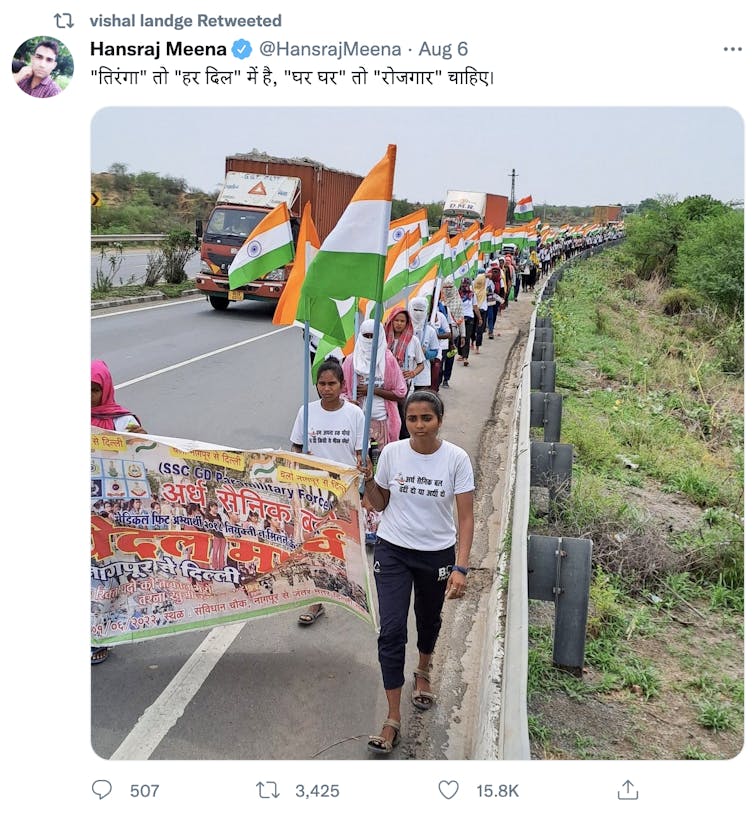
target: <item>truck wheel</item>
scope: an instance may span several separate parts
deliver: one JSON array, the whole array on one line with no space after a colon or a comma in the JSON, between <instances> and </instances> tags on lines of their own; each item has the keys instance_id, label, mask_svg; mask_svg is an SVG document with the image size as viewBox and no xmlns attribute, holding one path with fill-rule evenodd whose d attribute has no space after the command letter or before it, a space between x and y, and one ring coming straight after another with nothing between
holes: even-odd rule
<instances>
[{"instance_id":1,"label":"truck wheel","mask_svg":"<svg viewBox=\"0 0 754 816\"><path fill-rule=\"evenodd\" d=\"M229 305L229 300L226 298L215 296L210 295L209 300L212 307L216 310L223 311L227 309Z\"/></svg>"}]
</instances>

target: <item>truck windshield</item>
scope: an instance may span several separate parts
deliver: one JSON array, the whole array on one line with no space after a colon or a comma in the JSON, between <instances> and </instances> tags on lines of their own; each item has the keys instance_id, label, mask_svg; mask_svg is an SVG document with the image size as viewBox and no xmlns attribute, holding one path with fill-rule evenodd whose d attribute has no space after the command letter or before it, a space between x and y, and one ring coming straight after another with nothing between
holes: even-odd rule
<instances>
[{"instance_id":1,"label":"truck windshield","mask_svg":"<svg viewBox=\"0 0 754 816\"><path fill-rule=\"evenodd\" d=\"M233 243L242 243L257 224L262 220L266 213L262 211L244 211L233 209L218 207L213 211L206 228L204 236L216 239L221 238L228 239Z\"/></svg>"}]
</instances>

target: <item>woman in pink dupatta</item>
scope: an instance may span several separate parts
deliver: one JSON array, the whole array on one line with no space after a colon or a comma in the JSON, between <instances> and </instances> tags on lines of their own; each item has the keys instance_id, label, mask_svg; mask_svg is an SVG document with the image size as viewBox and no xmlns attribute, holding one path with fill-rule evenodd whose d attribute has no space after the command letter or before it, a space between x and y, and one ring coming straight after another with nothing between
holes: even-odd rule
<instances>
[{"instance_id":1,"label":"woman in pink dupatta","mask_svg":"<svg viewBox=\"0 0 754 816\"><path fill-rule=\"evenodd\" d=\"M126 431L138 433L146 433L137 417L115 401L114 388L111 374L105 362L101 360L92 360L91 365L91 425L106 430ZM109 656L110 648L101 646L91 646L91 655L90 659L92 666L101 663Z\"/></svg>"},{"instance_id":2,"label":"woman in pink dupatta","mask_svg":"<svg viewBox=\"0 0 754 816\"><path fill-rule=\"evenodd\" d=\"M127 431L137 433L146 433L137 417L128 410L117 403L115 397L112 376L106 363L101 360L91 360L91 425L107 430Z\"/></svg>"},{"instance_id":3,"label":"woman in pink dupatta","mask_svg":"<svg viewBox=\"0 0 754 816\"><path fill-rule=\"evenodd\" d=\"M405 397L407 390L406 382L396 358L387 347L384 327L378 323L378 344L374 378L375 384L370 425L370 435L376 442L379 451L389 442L398 440L400 431L400 417L397 402ZM374 320L370 319L363 322L355 343L354 352L346 357L343 363L345 382L344 392L346 397L363 408L366 401L367 384L370 368L372 345L375 328ZM354 371L356 375L356 392L354 395Z\"/></svg>"},{"instance_id":4,"label":"woman in pink dupatta","mask_svg":"<svg viewBox=\"0 0 754 816\"><path fill-rule=\"evenodd\" d=\"M372 345L376 331L378 341L374 377L375 386L369 428L370 439L375 440L378 456L386 444L400 439L401 419L398 406L407 393L407 383L400 366L395 357L387 347L385 331L381 324L376 325L373 319L363 321L352 354L345 358L343 365L345 396L363 408L366 401L367 387L370 370ZM371 504L365 499L364 508L366 514L365 527L365 540L367 545L374 546L380 514L372 508Z\"/></svg>"}]
</instances>

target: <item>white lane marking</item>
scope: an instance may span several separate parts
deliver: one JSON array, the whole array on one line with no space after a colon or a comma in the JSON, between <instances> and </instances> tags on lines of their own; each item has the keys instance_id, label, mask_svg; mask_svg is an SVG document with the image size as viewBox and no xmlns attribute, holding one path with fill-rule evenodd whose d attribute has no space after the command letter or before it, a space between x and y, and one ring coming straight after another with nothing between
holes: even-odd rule
<instances>
[{"instance_id":1,"label":"white lane marking","mask_svg":"<svg viewBox=\"0 0 754 816\"><path fill-rule=\"evenodd\" d=\"M181 716L214 667L244 626L246 622L217 627L212 630L152 705L146 709L133 728L109 759L118 760L147 760Z\"/></svg>"},{"instance_id":2,"label":"white lane marking","mask_svg":"<svg viewBox=\"0 0 754 816\"><path fill-rule=\"evenodd\" d=\"M264 339L291 328L291 326L284 326L282 328L232 344L206 353L175 364L149 373L114 386L116 390L129 386L207 358L240 347L249 343Z\"/></svg>"},{"instance_id":3,"label":"white lane marking","mask_svg":"<svg viewBox=\"0 0 754 816\"><path fill-rule=\"evenodd\" d=\"M142 311L186 304L198 302L205 299L201 297L177 301L179 302L162 303L150 306L136 307L126 310L104 314L94 315L91 316L91 320L101 319L109 317L112 317L129 314Z\"/></svg>"}]
</instances>

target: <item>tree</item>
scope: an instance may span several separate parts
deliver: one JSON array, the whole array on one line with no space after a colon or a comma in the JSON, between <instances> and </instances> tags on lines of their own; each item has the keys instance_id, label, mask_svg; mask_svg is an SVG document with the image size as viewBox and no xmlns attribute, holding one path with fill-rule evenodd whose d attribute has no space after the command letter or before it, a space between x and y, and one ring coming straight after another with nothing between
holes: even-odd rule
<instances>
[{"instance_id":1,"label":"tree","mask_svg":"<svg viewBox=\"0 0 754 816\"><path fill-rule=\"evenodd\" d=\"M648 198L642 200L635 208L635 213L645 213L649 211L655 211L661 208L661 202L654 198Z\"/></svg>"},{"instance_id":2,"label":"tree","mask_svg":"<svg viewBox=\"0 0 754 816\"><path fill-rule=\"evenodd\" d=\"M724 206L717 214L690 223L685 240L679 246L677 264L672 279L676 285L685 286L699 292L710 302L718 306L734 318L742 316L744 303L744 215L742 211L733 210Z\"/></svg>"},{"instance_id":3,"label":"tree","mask_svg":"<svg viewBox=\"0 0 754 816\"><path fill-rule=\"evenodd\" d=\"M679 245L684 236L688 223L685 213L672 196L666 196L656 200L657 208L644 210L642 215L634 215L626 225L627 238L625 248L638 261L637 274L646 279L655 274L666 277L671 273L675 264Z\"/></svg>"},{"instance_id":4,"label":"tree","mask_svg":"<svg viewBox=\"0 0 754 816\"><path fill-rule=\"evenodd\" d=\"M680 206L686 217L690 221L700 221L704 219L722 214L728 209L720 200L713 199L709 194L688 197L681 202Z\"/></svg>"}]
</instances>

